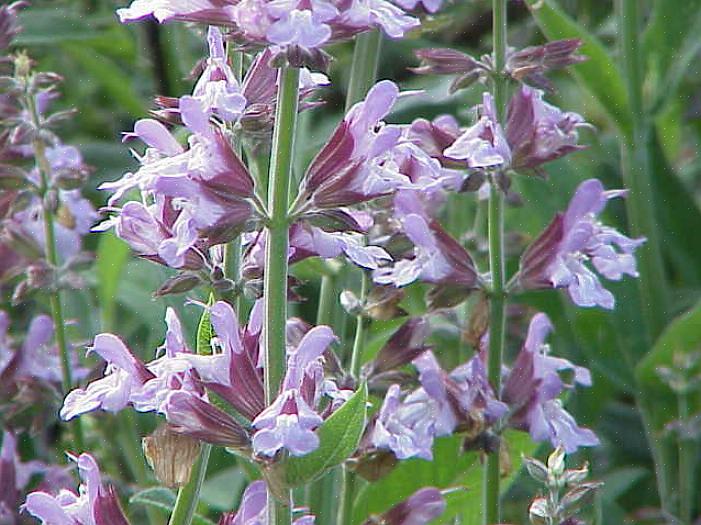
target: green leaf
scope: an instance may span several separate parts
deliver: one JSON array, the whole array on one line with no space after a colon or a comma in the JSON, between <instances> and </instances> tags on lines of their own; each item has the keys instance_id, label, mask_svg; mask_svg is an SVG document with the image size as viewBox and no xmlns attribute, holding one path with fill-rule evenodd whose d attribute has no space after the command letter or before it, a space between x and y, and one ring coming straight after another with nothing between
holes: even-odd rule
<instances>
[{"instance_id":1,"label":"green leaf","mask_svg":"<svg viewBox=\"0 0 701 525\"><path fill-rule=\"evenodd\" d=\"M586 61L571 67L579 83L585 87L599 102L613 122L625 135L630 136L631 132L631 118L624 81L621 74L608 51L596 36L592 34L561 9L554 0L527 0L527 4L538 25L546 36L552 40L571 38L581 39L583 43L581 53L589 58Z\"/></svg>"},{"instance_id":2,"label":"green leaf","mask_svg":"<svg viewBox=\"0 0 701 525\"><path fill-rule=\"evenodd\" d=\"M645 388L648 398L655 401L648 406L653 425L660 431L665 425L678 417L676 396L668 385L659 375L660 367L675 368L675 355L701 353L701 301L691 310L673 321L660 336L651 350L636 368L636 376L641 387ZM693 397L696 404L691 406L699 407L698 403L701 399L697 392Z\"/></svg>"},{"instance_id":3,"label":"green leaf","mask_svg":"<svg viewBox=\"0 0 701 525\"><path fill-rule=\"evenodd\" d=\"M196 353L202 355L208 355L212 353L211 340L214 336L214 330L211 321L210 309L204 309L199 321L196 339ZM208 307L214 304L214 297L211 293L207 303Z\"/></svg>"},{"instance_id":4,"label":"green leaf","mask_svg":"<svg viewBox=\"0 0 701 525\"><path fill-rule=\"evenodd\" d=\"M170 489L162 487L152 487L143 490L133 495L129 500L129 505L143 505L151 507L170 513L174 506L176 499L175 493ZM215 525L212 521L198 514L195 514L192 521L193 525Z\"/></svg>"},{"instance_id":5,"label":"green leaf","mask_svg":"<svg viewBox=\"0 0 701 525\"><path fill-rule=\"evenodd\" d=\"M463 515L463 524L479 523L481 519L483 467L478 452L462 452L462 437L456 435L437 439L434 444L434 460L412 459L403 461L385 477L376 482L365 485L358 495L354 503L353 524L359 524L371 514L381 514L410 496L417 490L426 486L445 488L458 486L466 488L466 492L460 491L459 505L449 504L445 512L435 523L453 523L453 518L458 515ZM521 462L521 454L532 454L536 446L527 434L508 430L504 436L509 452L512 467L509 475L502 483L502 490L506 491L519 473Z\"/></svg>"},{"instance_id":6,"label":"green leaf","mask_svg":"<svg viewBox=\"0 0 701 525\"><path fill-rule=\"evenodd\" d=\"M701 13L697 2L686 0L655 0L648 24L644 34L643 42L646 60L648 82L655 86L655 99L652 105L656 110L662 109L666 103L672 100L681 81L687 73L687 68L701 48L701 40L698 36L701 29Z\"/></svg>"},{"instance_id":7,"label":"green leaf","mask_svg":"<svg viewBox=\"0 0 701 525\"><path fill-rule=\"evenodd\" d=\"M20 22L23 29L12 42L18 46L43 45L54 45L61 42L89 40L100 36L100 30L98 26L107 23L112 22L112 18L98 17L88 17L68 7L32 7L21 12L19 16Z\"/></svg>"},{"instance_id":8,"label":"green leaf","mask_svg":"<svg viewBox=\"0 0 701 525\"><path fill-rule=\"evenodd\" d=\"M97 292L101 313L103 330L111 330L113 326L117 302L117 294L121 275L129 259L130 250L128 245L111 233L103 233L100 237L96 258Z\"/></svg>"},{"instance_id":9,"label":"green leaf","mask_svg":"<svg viewBox=\"0 0 701 525\"><path fill-rule=\"evenodd\" d=\"M356 450L365 428L367 416L367 385L364 383L351 398L347 401L320 426L317 432L320 442L319 447L312 453L299 457L289 456L279 462L275 463L267 473L268 480L273 486L290 488L304 485L320 477L331 468L342 463Z\"/></svg>"},{"instance_id":10,"label":"green leaf","mask_svg":"<svg viewBox=\"0 0 701 525\"><path fill-rule=\"evenodd\" d=\"M145 106L133 87L132 78L126 73L110 58L87 46L67 42L61 47L89 73L91 79L95 80L105 92L109 98L134 117L142 117L145 112Z\"/></svg>"}]
</instances>

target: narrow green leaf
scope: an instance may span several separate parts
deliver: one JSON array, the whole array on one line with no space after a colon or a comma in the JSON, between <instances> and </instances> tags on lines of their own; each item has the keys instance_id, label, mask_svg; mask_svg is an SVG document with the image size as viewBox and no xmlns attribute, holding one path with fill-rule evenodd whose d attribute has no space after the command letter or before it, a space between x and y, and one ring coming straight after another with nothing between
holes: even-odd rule
<instances>
[{"instance_id":1,"label":"narrow green leaf","mask_svg":"<svg viewBox=\"0 0 701 525\"><path fill-rule=\"evenodd\" d=\"M152 487L143 490L133 495L129 500L129 505L144 505L170 513L174 506L176 500L176 496L172 490L162 487ZM195 514L192 521L193 525L215 525L212 521L198 514Z\"/></svg>"},{"instance_id":2,"label":"narrow green leaf","mask_svg":"<svg viewBox=\"0 0 701 525\"><path fill-rule=\"evenodd\" d=\"M211 315L209 309L205 309L200 318L197 331L196 342L196 353L202 355L208 355L212 353L211 340L214 336L214 330L211 321ZM207 304L209 306L215 303L213 294L210 294Z\"/></svg>"},{"instance_id":3,"label":"narrow green leaf","mask_svg":"<svg viewBox=\"0 0 701 525\"><path fill-rule=\"evenodd\" d=\"M698 35L701 30L701 13L698 2L686 0L654 0L648 25L643 36L643 40L647 71L647 82L655 87L655 99L652 105L657 111L673 98L680 82L687 72L687 67L701 48L701 40Z\"/></svg>"},{"instance_id":4,"label":"narrow green leaf","mask_svg":"<svg viewBox=\"0 0 701 525\"><path fill-rule=\"evenodd\" d=\"M98 53L95 49L77 44L67 42L62 45L63 49L86 70L90 72L90 77L99 83L101 87L113 101L134 117L142 117L145 112L145 106L133 87L132 78L126 73L110 58Z\"/></svg>"},{"instance_id":5,"label":"narrow green leaf","mask_svg":"<svg viewBox=\"0 0 701 525\"><path fill-rule=\"evenodd\" d=\"M103 233L100 237L96 257L97 291L102 319L102 329L111 330L113 325L117 302L117 295L120 278L128 260L130 251L128 245L111 233Z\"/></svg>"},{"instance_id":6,"label":"narrow green leaf","mask_svg":"<svg viewBox=\"0 0 701 525\"><path fill-rule=\"evenodd\" d=\"M534 18L546 37L552 40L570 38L576 38L581 39L583 43L581 53L587 56L589 60L571 67L579 83L585 87L599 102L616 126L628 137L631 133L631 120L625 87L621 74L608 51L596 36L583 27L562 10L554 0L527 0L527 4Z\"/></svg>"},{"instance_id":7,"label":"narrow green leaf","mask_svg":"<svg viewBox=\"0 0 701 525\"><path fill-rule=\"evenodd\" d=\"M299 457L290 456L275 464L267 474L271 484L280 487L295 487L304 485L320 477L331 468L342 463L356 450L365 428L367 415L367 385L363 384L353 396L347 401L322 424L317 431L320 441L319 447L313 452L307 455Z\"/></svg>"}]
</instances>

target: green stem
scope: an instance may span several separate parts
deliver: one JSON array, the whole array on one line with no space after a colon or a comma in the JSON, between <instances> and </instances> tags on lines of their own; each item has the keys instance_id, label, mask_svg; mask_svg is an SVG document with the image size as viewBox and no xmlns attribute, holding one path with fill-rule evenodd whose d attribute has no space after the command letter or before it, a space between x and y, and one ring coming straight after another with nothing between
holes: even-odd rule
<instances>
[{"instance_id":1,"label":"green stem","mask_svg":"<svg viewBox=\"0 0 701 525\"><path fill-rule=\"evenodd\" d=\"M639 283L645 319L651 341L655 340L665 326L669 310L669 299L667 294L666 277L661 250L660 237L656 222L655 201L648 144L652 131L649 117L646 112L643 97L643 78L642 49L640 41L640 23L639 0L618 0L618 11L621 40L620 45L632 120L632 136L625 137L622 148L622 169L626 184L630 191L626 203L631 232L635 235L645 236L648 240L637 252L640 274Z\"/></svg>"},{"instance_id":2,"label":"green stem","mask_svg":"<svg viewBox=\"0 0 701 525\"><path fill-rule=\"evenodd\" d=\"M201 487L205 477L211 449L211 445L203 443L201 448L200 455L192 469L188 483L179 489L177 498L168 525L190 525L197 507Z\"/></svg>"},{"instance_id":3,"label":"green stem","mask_svg":"<svg viewBox=\"0 0 701 525\"><path fill-rule=\"evenodd\" d=\"M352 521L353 507L354 498L356 493L356 487L357 479L355 475L346 468L342 468L341 491L341 498L339 504L336 525L350 525Z\"/></svg>"},{"instance_id":4,"label":"green stem","mask_svg":"<svg viewBox=\"0 0 701 525\"><path fill-rule=\"evenodd\" d=\"M269 213L264 282L265 312L264 346L265 350L265 385L266 401L268 405L276 398L285 372L286 362L286 347L285 332L287 316L288 239L289 222L287 213L289 188L293 157L298 106L299 69L286 66L280 69L278 85L279 87L269 175L268 202ZM270 525L289 525L291 518L290 502L284 504L269 495L268 521Z\"/></svg>"},{"instance_id":5,"label":"green stem","mask_svg":"<svg viewBox=\"0 0 701 525\"><path fill-rule=\"evenodd\" d=\"M354 104L362 100L376 81L380 53L381 39L381 33L377 30L372 30L361 34L356 37L351 73L346 99L346 112Z\"/></svg>"},{"instance_id":6,"label":"green stem","mask_svg":"<svg viewBox=\"0 0 701 525\"><path fill-rule=\"evenodd\" d=\"M354 340L351 357L350 370L353 377L357 379L359 378L363 354L367 321L364 314L360 313L356 318L356 326ZM370 282L367 271L362 270L361 281L360 301L363 305L367 298Z\"/></svg>"},{"instance_id":7,"label":"green stem","mask_svg":"<svg viewBox=\"0 0 701 525\"><path fill-rule=\"evenodd\" d=\"M689 409L688 396L688 392L679 392L677 395L678 407L678 419L681 426L678 444L679 484L679 492L680 508L679 515L682 525L691 525L693 521L694 477L696 460L694 440L687 435L686 425L688 425L691 414Z\"/></svg>"},{"instance_id":8,"label":"green stem","mask_svg":"<svg viewBox=\"0 0 701 525\"><path fill-rule=\"evenodd\" d=\"M500 396L502 359L505 335L505 307L506 303L505 288L504 241L504 197L496 181L492 179L488 210L489 263L492 281L490 304L488 362L487 367L488 378L497 395ZM507 0L493 0L493 39L495 74L493 89L496 108L500 119L505 111L508 80L504 74L506 55L507 21ZM500 522L500 451L488 455L484 475L484 523L488 525Z\"/></svg>"},{"instance_id":9,"label":"green stem","mask_svg":"<svg viewBox=\"0 0 701 525\"><path fill-rule=\"evenodd\" d=\"M46 259L52 269L59 270L59 259L55 234L54 215L47 198L51 189L51 168L46 155L46 146L38 132L32 143L36 163L41 179L41 190L43 223L44 223ZM60 356L62 380L62 389L65 395L73 388L73 382L70 357L65 328L65 322L60 294L56 287L52 286L49 296L51 314L54 325L55 337ZM40 130L42 125L40 116L36 106L36 102L33 94L26 92L26 104L32 119L35 129ZM82 452L84 448L82 425L79 419L75 419L72 425L74 441L73 445Z\"/></svg>"}]
</instances>

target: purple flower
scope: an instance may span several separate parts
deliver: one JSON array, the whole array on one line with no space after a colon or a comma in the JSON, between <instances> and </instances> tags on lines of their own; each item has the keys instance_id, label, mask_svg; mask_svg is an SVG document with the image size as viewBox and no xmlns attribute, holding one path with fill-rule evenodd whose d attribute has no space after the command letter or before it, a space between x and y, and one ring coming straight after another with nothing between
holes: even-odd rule
<instances>
[{"instance_id":1,"label":"purple flower","mask_svg":"<svg viewBox=\"0 0 701 525\"><path fill-rule=\"evenodd\" d=\"M405 286L417 280L439 285L448 285L467 290L478 287L479 277L473 261L468 252L442 228L438 222L427 218L422 205L415 192L401 191L395 198L395 215L401 223L403 232L414 245L413 258L399 260L392 265L380 268L373 273L373 280L379 284L391 284L398 287Z\"/></svg>"},{"instance_id":2,"label":"purple flower","mask_svg":"<svg viewBox=\"0 0 701 525\"><path fill-rule=\"evenodd\" d=\"M535 441L549 440L555 446L562 445L569 454L581 446L594 446L600 443L591 430L578 427L572 416L564 410L558 397L563 391L575 387L562 382L559 371L570 370L574 372L574 383L586 386L591 386L591 376L586 368L575 366L566 359L549 356L550 347L544 341L552 329L552 325L546 315L541 313L533 317L530 324L527 339L504 383L502 398L511 407L510 425L529 432Z\"/></svg>"},{"instance_id":3,"label":"purple flower","mask_svg":"<svg viewBox=\"0 0 701 525\"><path fill-rule=\"evenodd\" d=\"M644 238L632 239L601 223L598 218L609 199L625 196L625 190L615 190L605 191L600 181L590 178L578 187L565 213L556 215L550 224L522 255L520 264L519 283L525 289L566 287L574 304L585 307L598 306L612 310L615 301L612 293L605 289L588 263L601 275L611 280L620 280L625 274L638 277L634 255L635 250L645 242Z\"/></svg>"},{"instance_id":4,"label":"purple flower","mask_svg":"<svg viewBox=\"0 0 701 525\"><path fill-rule=\"evenodd\" d=\"M18 15L19 10L28 4L23 0L9 3L0 7L0 51L3 51L9 47L15 36L21 32L22 28L19 24Z\"/></svg>"},{"instance_id":5,"label":"purple flower","mask_svg":"<svg viewBox=\"0 0 701 525\"><path fill-rule=\"evenodd\" d=\"M437 117L432 122L425 119L417 119L412 122L406 132L406 136L408 140L419 147L430 156L439 160L443 166L451 163L450 159L444 156L443 152L462 134L457 120L451 115L442 115Z\"/></svg>"},{"instance_id":6,"label":"purple flower","mask_svg":"<svg viewBox=\"0 0 701 525\"><path fill-rule=\"evenodd\" d=\"M347 38L375 27L382 28L390 38L401 38L408 31L420 25L418 20L387 0L358 0L342 3L325 0L249 0L216 2L212 0L198 0L194 2L184 2L180 0L134 0L128 8L117 10L122 23L154 17L160 23L172 20L188 21L230 27L237 39L252 44L292 48L315 49L329 42Z\"/></svg>"},{"instance_id":7,"label":"purple flower","mask_svg":"<svg viewBox=\"0 0 701 525\"><path fill-rule=\"evenodd\" d=\"M402 131L398 126L386 125L381 120L389 113L399 93L397 86L391 81L381 81L370 90L365 100L354 105L310 165L302 182L297 211L310 208L337 208L366 201L393 191L399 185L407 181L394 166L385 164L385 155L396 145Z\"/></svg>"},{"instance_id":8,"label":"purple flower","mask_svg":"<svg viewBox=\"0 0 701 525\"><path fill-rule=\"evenodd\" d=\"M253 421L253 426L256 430L253 439L253 449L258 455L272 456L283 447L293 455L299 456L307 454L318 447L319 440L314 431L324 420L314 409L319 399L323 377L322 356L328 347L336 338L328 326L317 326L306 333L296 348L288 356L287 369L280 393L273 403L257 416Z\"/></svg>"},{"instance_id":9,"label":"purple flower","mask_svg":"<svg viewBox=\"0 0 701 525\"><path fill-rule=\"evenodd\" d=\"M0 377L6 380L31 380L36 379L56 384L61 382L62 377L60 356L57 346L53 344L54 326L52 319L46 315L39 315L32 319L22 346L17 351L13 350L7 335L9 324L9 318L5 312L0 311ZM72 369L75 377L80 378L85 377L87 370L78 364L75 354L71 353Z\"/></svg>"},{"instance_id":10,"label":"purple flower","mask_svg":"<svg viewBox=\"0 0 701 525\"><path fill-rule=\"evenodd\" d=\"M82 197L80 190L58 190L58 211L56 215L55 228L56 246L61 260L65 260L78 254L81 249L83 236L89 233L91 225L96 221L97 214L90 201ZM43 251L45 251L45 234L43 216L43 206L41 200L38 196L32 196L29 203L9 218L24 234L32 238ZM51 177L54 182L63 174L67 172L82 172L87 170L79 150L72 146L57 145L46 149L46 156L51 168ZM35 170L28 175L34 183L39 184L40 178L39 171Z\"/></svg>"},{"instance_id":11,"label":"purple flower","mask_svg":"<svg viewBox=\"0 0 701 525\"><path fill-rule=\"evenodd\" d=\"M441 7L443 3L443 0L394 0L394 2L405 10L409 11L416 9L418 5L422 5L422 6L427 12L432 14L437 12Z\"/></svg>"},{"instance_id":12,"label":"purple flower","mask_svg":"<svg viewBox=\"0 0 701 525\"><path fill-rule=\"evenodd\" d=\"M268 491L264 481L258 480L248 485L241 497L241 502L236 513L228 513L223 515L217 525L265 525L268 523L267 516L267 505ZM314 525L314 517L309 515L297 519L293 521L293 525Z\"/></svg>"},{"instance_id":13,"label":"purple flower","mask_svg":"<svg viewBox=\"0 0 701 525\"><path fill-rule=\"evenodd\" d=\"M506 138L512 150L512 169L533 169L547 162L561 157L584 148L578 144L578 128L588 125L578 113L564 112L554 106L543 101L543 92L524 85L512 96L507 109Z\"/></svg>"},{"instance_id":14,"label":"purple flower","mask_svg":"<svg viewBox=\"0 0 701 525\"><path fill-rule=\"evenodd\" d=\"M153 200L153 204L126 204L126 213L123 208L117 217L104 222L98 229L117 226L117 235L121 235L142 255L178 268L197 268L202 266L207 247L229 241L253 214L254 183L245 166L234 151L228 139L219 128L210 126L208 115L193 96L181 98L180 107L184 122L193 133L190 138L190 149L184 150L162 124L150 119L138 121L132 136L140 137L149 147L141 159L142 167L135 173L128 173L119 180L101 185L100 189L115 191L109 201L111 205L133 188L140 188L144 201Z\"/></svg>"},{"instance_id":15,"label":"purple flower","mask_svg":"<svg viewBox=\"0 0 701 525\"><path fill-rule=\"evenodd\" d=\"M236 121L242 113L246 105L246 99L242 94L234 73L228 64L221 31L217 27L209 26L207 39L209 46L209 57L206 62L204 69L193 90L192 97L200 103L204 112L213 114L225 121Z\"/></svg>"},{"instance_id":16,"label":"purple flower","mask_svg":"<svg viewBox=\"0 0 701 525\"><path fill-rule=\"evenodd\" d=\"M374 375L389 372L398 368L411 362L429 348L425 344L425 340L428 335L430 327L426 318L419 317L408 319L390 338L385 345L381 348L376 357L371 363L370 368L369 375Z\"/></svg>"},{"instance_id":17,"label":"purple flower","mask_svg":"<svg viewBox=\"0 0 701 525\"><path fill-rule=\"evenodd\" d=\"M433 438L452 434L457 427L465 427L471 430L475 422L481 423L484 419L494 421L506 413L506 406L497 400L487 380L485 371L478 357L448 374L440 366L432 352L428 349L412 361L419 372L420 387L402 399L399 385L392 385L389 389L370 435L370 441L375 447L390 449L399 460L414 457L432 460Z\"/></svg>"},{"instance_id":18,"label":"purple flower","mask_svg":"<svg viewBox=\"0 0 701 525\"><path fill-rule=\"evenodd\" d=\"M93 381L84 389L75 389L67 395L60 413L62 419L66 420L97 409L113 412L118 412L129 404L139 411L159 411L170 391L183 389L201 396L205 393L197 382L193 381L189 371L192 367L183 357L189 354L189 350L184 344L180 324L173 310L169 308L166 313L166 320L168 328L165 345L165 355L151 362L146 365L133 355L123 342L116 336L106 333L97 335L90 350L100 355L108 363L103 378Z\"/></svg>"},{"instance_id":19,"label":"purple flower","mask_svg":"<svg viewBox=\"0 0 701 525\"><path fill-rule=\"evenodd\" d=\"M99 468L93 457L85 452L75 459L82 481L77 494L71 490L62 489L55 495L40 491L31 493L27 497L22 509L39 520L44 525L129 525L120 505L114 488L101 482Z\"/></svg>"},{"instance_id":20,"label":"purple flower","mask_svg":"<svg viewBox=\"0 0 701 525\"><path fill-rule=\"evenodd\" d=\"M195 369L202 384L222 398L247 419L252 420L265 408L263 376L263 372L259 357L260 353L259 345L261 321L261 302L256 303L249 317L249 324L242 330L239 326L236 315L232 307L227 302L219 301L209 308L211 320L216 337L212 339L213 353L209 355L180 355L179 360L185 361ZM165 412L168 418L167 406Z\"/></svg>"},{"instance_id":21,"label":"purple flower","mask_svg":"<svg viewBox=\"0 0 701 525\"><path fill-rule=\"evenodd\" d=\"M495 169L508 167L511 161L511 152L502 128L497 119L493 97L488 93L484 93L483 102L479 109L479 119L476 124L464 131L455 141L452 145L444 150L443 154L450 159L463 162L469 168Z\"/></svg>"},{"instance_id":22,"label":"purple flower","mask_svg":"<svg viewBox=\"0 0 701 525\"><path fill-rule=\"evenodd\" d=\"M445 512L447 505L445 499L440 490L432 487L427 487L417 491L408 498L381 515L380 522L385 525L424 525L439 517ZM363 525L372 525L378 522L371 518Z\"/></svg>"}]
</instances>

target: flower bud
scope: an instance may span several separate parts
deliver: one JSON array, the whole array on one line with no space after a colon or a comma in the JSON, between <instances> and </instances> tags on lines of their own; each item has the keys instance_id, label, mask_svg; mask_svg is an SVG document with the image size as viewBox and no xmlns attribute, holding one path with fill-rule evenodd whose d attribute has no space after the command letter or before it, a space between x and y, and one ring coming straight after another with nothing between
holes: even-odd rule
<instances>
[{"instance_id":1,"label":"flower bud","mask_svg":"<svg viewBox=\"0 0 701 525\"><path fill-rule=\"evenodd\" d=\"M550 509L546 499L541 497L542 498L536 498L531 504L529 508L529 516L530 522L534 525L546 525L550 522L549 519L551 515Z\"/></svg>"},{"instance_id":2,"label":"flower bud","mask_svg":"<svg viewBox=\"0 0 701 525\"><path fill-rule=\"evenodd\" d=\"M0 190L14 190L23 189L30 185L30 182L25 171L17 167L8 165L0 165Z\"/></svg>"},{"instance_id":3,"label":"flower bud","mask_svg":"<svg viewBox=\"0 0 701 525\"><path fill-rule=\"evenodd\" d=\"M186 435L176 433L171 431L167 425L161 425L149 436L142 439L142 445L145 456L156 477L161 483L170 488L177 488L183 486L189 481L192 467L200 452L200 442Z\"/></svg>"},{"instance_id":4,"label":"flower bud","mask_svg":"<svg viewBox=\"0 0 701 525\"><path fill-rule=\"evenodd\" d=\"M166 280L154 293L154 297L160 297L166 295L184 293L190 291L203 282L201 278L198 275L190 273L181 273Z\"/></svg>"},{"instance_id":5,"label":"flower bud","mask_svg":"<svg viewBox=\"0 0 701 525\"><path fill-rule=\"evenodd\" d=\"M28 286L34 289L39 289L48 288L52 286L54 282L54 272L51 266L45 261L41 259L28 266L26 271L27 279L26 281Z\"/></svg>"},{"instance_id":6,"label":"flower bud","mask_svg":"<svg viewBox=\"0 0 701 525\"><path fill-rule=\"evenodd\" d=\"M548 474L546 466L541 462L534 458L524 457L523 461L530 476L535 480L543 484L547 482Z\"/></svg>"},{"instance_id":7,"label":"flower bud","mask_svg":"<svg viewBox=\"0 0 701 525\"><path fill-rule=\"evenodd\" d=\"M548 472L550 476L560 478L564 472L565 468L565 451L562 446L558 446L549 456L547 460L547 466Z\"/></svg>"},{"instance_id":8,"label":"flower bud","mask_svg":"<svg viewBox=\"0 0 701 525\"><path fill-rule=\"evenodd\" d=\"M80 189L86 182L88 175L88 170L65 169L58 172L54 177L54 182L57 187L63 190L71 190Z\"/></svg>"},{"instance_id":9,"label":"flower bud","mask_svg":"<svg viewBox=\"0 0 701 525\"><path fill-rule=\"evenodd\" d=\"M342 306L347 313L352 316L357 316L362 314L363 310L363 305L359 298L350 290L344 290L340 295L340 302Z\"/></svg>"}]
</instances>

